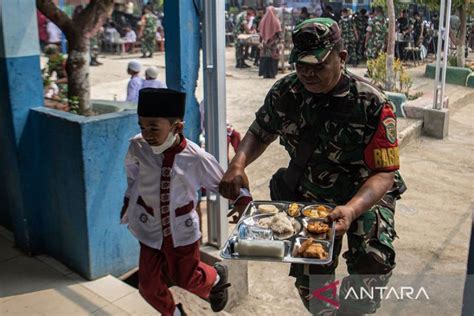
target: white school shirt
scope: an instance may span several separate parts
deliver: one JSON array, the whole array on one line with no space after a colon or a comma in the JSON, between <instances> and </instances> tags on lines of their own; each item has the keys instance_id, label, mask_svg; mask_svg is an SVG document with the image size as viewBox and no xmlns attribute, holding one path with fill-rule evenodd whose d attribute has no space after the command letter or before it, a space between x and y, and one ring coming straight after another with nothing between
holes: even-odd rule
<instances>
[{"instance_id":1,"label":"white school shirt","mask_svg":"<svg viewBox=\"0 0 474 316\"><path fill-rule=\"evenodd\" d=\"M56 43L61 42L62 31L61 31L57 25L50 21L47 24L48 42L52 43Z\"/></svg>"},{"instance_id":2,"label":"white school shirt","mask_svg":"<svg viewBox=\"0 0 474 316\"><path fill-rule=\"evenodd\" d=\"M136 41L136 33L132 30L130 30L130 31L126 33L124 40L125 43L135 43Z\"/></svg>"},{"instance_id":3,"label":"white school shirt","mask_svg":"<svg viewBox=\"0 0 474 316\"><path fill-rule=\"evenodd\" d=\"M130 200L126 212L122 219L123 224L128 223L128 227L131 232L139 241L148 246L157 249L161 249L163 240L162 223L166 216L160 213L161 200L160 191L162 173L170 174L171 182L163 185L169 185L169 211L168 215L174 247L189 245L199 240L201 236L199 224L199 218L195 208L198 202L197 191L202 187L211 192L218 192L219 183L223 175L223 169L212 155L206 152L193 142L183 137L180 144L182 150L173 155L174 160L171 169L162 166L165 154L154 154L151 148L140 133L130 140L130 144L126 158L126 167L128 188L124 196ZM182 215L178 216L176 210L190 204L192 201L192 209ZM144 206L137 203L140 197L145 202L146 206L153 209L153 216L147 212ZM171 155L167 154L168 162ZM166 152L174 149L170 148Z\"/></svg>"},{"instance_id":4,"label":"white school shirt","mask_svg":"<svg viewBox=\"0 0 474 316\"><path fill-rule=\"evenodd\" d=\"M144 79L140 77L137 75L138 76L133 76L128 83L127 88L127 94L126 101L130 102L134 102L137 103L138 101L139 91L142 87Z\"/></svg>"},{"instance_id":5,"label":"white school shirt","mask_svg":"<svg viewBox=\"0 0 474 316\"><path fill-rule=\"evenodd\" d=\"M145 88L167 88L166 84L157 79L152 79L148 80L144 80L142 85L142 89Z\"/></svg>"}]
</instances>

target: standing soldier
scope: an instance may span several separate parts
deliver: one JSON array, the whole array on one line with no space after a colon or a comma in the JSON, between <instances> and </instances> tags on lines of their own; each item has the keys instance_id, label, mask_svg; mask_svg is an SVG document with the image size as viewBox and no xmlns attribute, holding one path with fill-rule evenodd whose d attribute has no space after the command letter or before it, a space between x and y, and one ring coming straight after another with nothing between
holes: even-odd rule
<instances>
[{"instance_id":1,"label":"standing soldier","mask_svg":"<svg viewBox=\"0 0 474 316\"><path fill-rule=\"evenodd\" d=\"M369 23L367 36L366 40L367 54L367 59L374 59L378 57L379 53L385 51L385 46L387 35L388 27L386 19L384 15L382 7L378 6L375 9L375 16Z\"/></svg>"},{"instance_id":2,"label":"standing soldier","mask_svg":"<svg viewBox=\"0 0 474 316\"><path fill-rule=\"evenodd\" d=\"M365 39L368 25L368 21L369 19L367 15L367 11L365 9L361 9L359 12L354 18L355 25L359 36L360 41L359 39L357 42L356 48L357 54L357 61L360 62L365 59Z\"/></svg>"},{"instance_id":3,"label":"standing soldier","mask_svg":"<svg viewBox=\"0 0 474 316\"><path fill-rule=\"evenodd\" d=\"M357 30L353 19L350 13L349 9L345 8L341 11L342 15L339 21L339 25L341 30L341 36L344 43L344 46L348 53L348 63L352 63L355 68L357 65L357 57L356 44L359 38L359 35Z\"/></svg>"},{"instance_id":4,"label":"standing soldier","mask_svg":"<svg viewBox=\"0 0 474 316\"><path fill-rule=\"evenodd\" d=\"M290 276L296 278L295 285L306 308L314 315L355 315L374 314L381 303L381 295L366 296L361 301L350 294L351 290L360 293L375 288L385 287L395 266L395 250L392 244L396 235L394 217L396 201L404 190L405 186L398 172L399 166L396 120L392 105L383 93L362 79L346 71L344 65L347 53L342 49L340 31L337 23L327 17L306 20L295 28L292 35L294 45L288 63L295 63L296 71L278 80L269 91L262 106L257 113L220 183L220 193L227 198L237 198L241 188L248 188L249 182L244 168L255 161L277 137L291 158L288 168L279 168L270 181L270 195L273 200L283 200L313 203L324 201L338 205L329 216L336 224L336 236L332 262L326 265L291 264ZM335 282L335 272L342 249L342 235L347 235L348 249L343 255L348 267L349 276L341 280L338 309L322 300L312 299L314 291Z\"/></svg>"},{"instance_id":5,"label":"standing soldier","mask_svg":"<svg viewBox=\"0 0 474 316\"><path fill-rule=\"evenodd\" d=\"M147 6L144 9L144 13L142 17L140 22L143 28L141 39L141 46L142 54L141 58L152 57L155 50L155 42L157 26L157 22L158 18L154 15L152 9ZM147 57L147 53L149 54Z\"/></svg>"},{"instance_id":6,"label":"standing soldier","mask_svg":"<svg viewBox=\"0 0 474 316\"><path fill-rule=\"evenodd\" d=\"M248 8L244 11L243 11L236 16L236 23L234 31L235 44L235 48L236 68L247 68L252 67L245 63L245 58L244 54L246 47L246 43L244 39L239 39L239 34L250 34L251 30L249 26L249 19L255 15L255 10L252 8Z\"/></svg>"}]
</instances>

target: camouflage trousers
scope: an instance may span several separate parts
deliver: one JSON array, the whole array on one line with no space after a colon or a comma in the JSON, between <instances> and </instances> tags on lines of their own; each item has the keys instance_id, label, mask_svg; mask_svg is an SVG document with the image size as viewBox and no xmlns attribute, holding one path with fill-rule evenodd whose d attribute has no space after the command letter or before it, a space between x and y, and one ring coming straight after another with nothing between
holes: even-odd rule
<instances>
[{"instance_id":1,"label":"camouflage trousers","mask_svg":"<svg viewBox=\"0 0 474 316\"><path fill-rule=\"evenodd\" d=\"M155 52L155 34L151 33L153 34L144 34L144 35L141 40L141 50L143 54L149 53L152 54Z\"/></svg>"},{"instance_id":2,"label":"camouflage trousers","mask_svg":"<svg viewBox=\"0 0 474 316\"><path fill-rule=\"evenodd\" d=\"M347 63L350 64L356 65L358 63L357 54L357 46L356 39L354 38L352 39L344 39L344 46L348 53L347 59Z\"/></svg>"},{"instance_id":3,"label":"camouflage trousers","mask_svg":"<svg viewBox=\"0 0 474 316\"><path fill-rule=\"evenodd\" d=\"M348 250L342 256L346 260L349 276L340 281L339 294L338 306L314 297L313 291L336 284L335 273L342 247L342 237L336 238L333 253L332 264L325 265L291 264L290 275L295 278L295 286L298 290L301 299L306 308L314 315L349 315L353 316L374 313L380 305L380 297L374 295L372 299L352 299L347 295L350 288L366 288L369 283L371 287L385 287L395 266L395 252L392 242L396 236L394 219L395 201L397 197L388 192L379 203L354 220L346 234L348 242ZM273 177L270 183L270 188L272 200L294 200L295 196L277 196L284 191L278 183L282 183L279 178L283 175L281 168ZM300 201L306 201L303 197Z\"/></svg>"},{"instance_id":4,"label":"camouflage trousers","mask_svg":"<svg viewBox=\"0 0 474 316\"><path fill-rule=\"evenodd\" d=\"M356 45L356 49L357 59L358 63L366 59L365 52L365 41L363 40L365 37L359 37L363 39L362 40L359 40Z\"/></svg>"},{"instance_id":5,"label":"camouflage trousers","mask_svg":"<svg viewBox=\"0 0 474 316\"><path fill-rule=\"evenodd\" d=\"M239 65L239 64L244 62L245 56L245 45L238 39L236 39L235 44L235 54L236 64Z\"/></svg>"},{"instance_id":6,"label":"camouflage trousers","mask_svg":"<svg viewBox=\"0 0 474 316\"><path fill-rule=\"evenodd\" d=\"M374 41L368 43L366 54L367 59L373 59L377 58L380 53L384 51L384 43L380 42L376 42Z\"/></svg>"}]
</instances>

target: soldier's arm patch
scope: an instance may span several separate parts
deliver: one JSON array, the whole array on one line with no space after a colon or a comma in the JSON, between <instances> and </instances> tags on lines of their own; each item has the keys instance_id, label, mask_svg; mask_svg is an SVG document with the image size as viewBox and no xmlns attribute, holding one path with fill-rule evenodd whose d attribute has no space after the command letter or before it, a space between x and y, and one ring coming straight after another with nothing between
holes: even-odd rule
<instances>
[{"instance_id":1,"label":"soldier's arm patch","mask_svg":"<svg viewBox=\"0 0 474 316\"><path fill-rule=\"evenodd\" d=\"M399 153L397 137L396 118L390 104L385 104L380 115L378 126L371 140L364 151L364 158L366 163L369 168L375 171L391 171L398 170L400 165L399 158Z\"/></svg>"}]
</instances>

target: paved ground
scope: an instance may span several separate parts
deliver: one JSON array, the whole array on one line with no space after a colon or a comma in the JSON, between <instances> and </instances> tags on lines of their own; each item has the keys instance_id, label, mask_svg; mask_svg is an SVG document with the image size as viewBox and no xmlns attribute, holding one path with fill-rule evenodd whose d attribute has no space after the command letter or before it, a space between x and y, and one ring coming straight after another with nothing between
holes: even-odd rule
<instances>
[{"instance_id":1,"label":"paved ground","mask_svg":"<svg viewBox=\"0 0 474 316\"><path fill-rule=\"evenodd\" d=\"M407 182L409 189L398 205L396 220L399 239L395 244L397 251L397 266L393 281L399 284L409 280L420 286L426 286L430 295L430 302L401 301L396 304L390 301L383 304L377 315L454 315L459 314L470 232L471 215L474 188L472 182L474 171L474 127L472 121L474 113L473 90L448 85L448 94L452 101L450 105L453 111L451 116L450 135L444 140L421 138L405 147L401 156L401 171ZM259 315L263 314L280 315L306 314L290 278L287 277L289 265L281 264L249 262L249 296L245 301L222 314L243 315ZM233 68L232 50L227 50L227 104L228 118L240 132L244 132L252 121L254 112L261 104L266 93L274 81L257 78L257 69L239 70ZM127 81L126 68L129 56L103 58L104 66L91 69L92 98L124 99ZM254 197L258 199L268 199L268 179L279 166L285 166L289 158L276 141L259 160L247 169ZM192 315L210 315L209 306L199 299L176 290L176 297L183 302ZM414 87L428 94L434 82L422 78L423 68L412 69L415 82ZM154 58L144 60L145 65L154 65L163 70L159 79L164 79L164 55L159 55ZM345 265L343 261L337 271L339 277L345 275ZM8 312L3 306L0 300L0 312ZM405 126L414 122L404 121ZM198 91L198 100L203 95ZM198 90L203 86L200 80Z\"/></svg>"}]
</instances>

